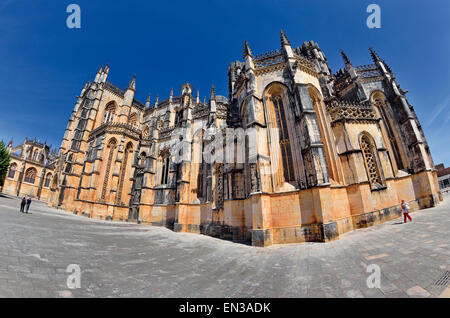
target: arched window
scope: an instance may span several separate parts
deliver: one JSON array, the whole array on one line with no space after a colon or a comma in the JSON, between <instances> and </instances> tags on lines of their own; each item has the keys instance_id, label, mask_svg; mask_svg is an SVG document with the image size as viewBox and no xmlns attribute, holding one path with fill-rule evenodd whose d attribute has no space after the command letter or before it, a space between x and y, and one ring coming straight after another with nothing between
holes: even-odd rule
<instances>
[{"instance_id":1,"label":"arched window","mask_svg":"<svg viewBox=\"0 0 450 318\"><path fill-rule=\"evenodd\" d=\"M64 173L71 173L72 169L72 166L73 154L69 154L68 158L67 156L66 166L64 171L66 172Z\"/></svg>"},{"instance_id":2,"label":"arched window","mask_svg":"<svg viewBox=\"0 0 450 318\"><path fill-rule=\"evenodd\" d=\"M120 173L118 189L118 193L116 201L117 204L121 204L122 194L123 190L123 186L127 169L128 158L133 151L133 145L130 141L126 146Z\"/></svg>"},{"instance_id":3,"label":"arched window","mask_svg":"<svg viewBox=\"0 0 450 318\"><path fill-rule=\"evenodd\" d=\"M36 149L33 154L32 160L35 161L37 161L38 157L39 151Z\"/></svg>"},{"instance_id":4,"label":"arched window","mask_svg":"<svg viewBox=\"0 0 450 318\"><path fill-rule=\"evenodd\" d=\"M295 176L292 156L292 152L291 148L289 135L286 118L285 110L281 96L277 95L272 98L272 101L274 105L277 124L279 135L279 139L281 151L284 173L285 182L295 181Z\"/></svg>"},{"instance_id":5,"label":"arched window","mask_svg":"<svg viewBox=\"0 0 450 318\"><path fill-rule=\"evenodd\" d=\"M114 117L116 108L114 103L112 102L106 106L103 118L103 123L113 122L114 121Z\"/></svg>"},{"instance_id":6,"label":"arched window","mask_svg":"<svg viewBox=\"0 0 450 318\"><path fill-rule=\"evenodd\" d=\"M43 186L48 188L50 185L51 180L52 178L52 174L50 173L49 172L46 176L44 184L45 185Z\"/></svg>"},{"instance_id":7,"label":"arched window","mask_svg":"<svg viewBox=\"0 0 450 318\"><path fill-rule=\"evenodd\" d=\"M377 189L383 187L384 185L381 175L380 169L378 164L377 155L377 151L372 137L366 133L363 133L360 138L360 145L363 155L366 170L369 181L371 185L372 189Z\"/></svg>"},{"instance_id":8,"label":"arched window","mask_svg":"<svg viewBox=\"0 0 450 318\"><path fill-rule=\"evenodd\" d=\"M162 185L166 185L168 182L169 167L170 159L168 154L167 153L163 156L162 161L162 168L161 179L161 183Z\"/></svg>"},{"instance_id":9,"label":"arched window","mask_svg":"<svg viewBox=\"0 0 450 318\"><path fill-rule=\"evenodd\" d=\"M140 155L139 160L139 165L141 166L145 166L146 157L146 153L144 152L143 151Z\"/></svg>"},{"instance_id":10,"label":"arched window","mask_svg":"<svg viewBox=\"0 0 450 318\"><path fill-rule=\"evenodd\" d=\"M242 127L245 129L247 129L247 109L245 101L242 105L241 112Z\"/></svg>"},{"instance_id":11,"label":"arched window","mask_svg":"<svg viewBox=\"0 0 450 318\"><path fill-rule=\"evenodd\" d=\"M312 85L308 85L308 90L316 115L321 141L322 142L328 169L330 181L333 181L338 183L344 181L344 176L340 161L337 156L336 143L332 129L330 124L328 115L324 104L322 95L320 93L317 88Z\"/></svg>"},{"instance_id":12,"label":"arched window","mask_svg":"<svg viewBox=\"0 0 450 318\"><path fill-rule=\"evenodd\" d=\"M108 156L108 158L106 164L106 168L104 180L102 190L101 199L105 200L106 195L106 191L108 184L109 177L110 173L113 156L116 146L117 142L115 138L112 138L108 143L107 147L109 151Z\"/></svg>"},{"instance_id":13,"label":"arched window","mask_svg":"<svg viewBox=\"0 0 450 318\"><path fill-rule=\"evenodd\" d=\"M202 148L203 143L204 129L199 129L194 132L192 147L192 161L193 165L191 167L191 178L197 176L196 180L191 179L194 183L194 192L199 200L202 199L203 187L203 167L204 163L203 156L203 146ZM195 187L196 184L196 189Z\"/></svg>"},{"instance_id":14,"label":"arched window","mask_svg":"<svg viewBox=\"0 0 450 318\"><path fill-rule=\"evenodd\" d=\"M36 179L37 172L35 168L28 168L25 173L25 177L24 181L28 183L33 184L35 183L35 179Z\"/></svg>"},{"instance_id":15,"label":"arched window","mask_svg":"<svg viewBox=\"0 0 450 318\"><path fill-rule=\"evenodd\" d=\"M183 119L183 111L182 109L176 112L175 122L175 126L177 126Z\"/></svg>"},{"instance_id":16,"label":"arched window","mask_svg":"<svg viewBox=\"0 0 450 318\"><path fill-rule=\"evenodd\" d=\"M389 144L390 144L397 167L399 170L404 169L404 166L401 157L397 141L395 137L394 131L390 121L386 107L388 106L385 98L383 94L378 92L373 95L373 103L378 113L382 120L382 125L384 126Z\"/></svg>"},{"instance_id":17,"label":"arched window","mask_svg":"<svg viewBox=\"0 0 450 318\"><path fill-rule=\"evenodd\" d=\"M42 163L44 162L45 156L42 150L41 153L39 155L39 162Z\"/></svg>"},{"instance_id":18,"label":"arched window","mask_svg":"<svg viewBox=\"0 0 450 318\"><path fill-rule=\"evenodd\" d=\"M137 127L138 117L136 113L132 113L129 117L128 120L128 124L132 125L133 127Z\"/></svg>"},{"instance_id":19,"label":"arched window","mask_svg":"<svg viewBox=\"0 0 450 318\"><path fill-rule=\"evenodd\" d=\"M149 137L149 128L150 127L146 126L142 134L142 136L145 140L146 139Z\"/></svg>"},{"instance_id":20,"label":"arched window","mask_svg":"<svg viewBox=\"0 0 450 318\"><path fill-rule=\"evenodd\" d=\"M12 163L9 170L8 177L9 178L14 179L17 168L17 164L16 163Z\"/></svg>"}]
</instances>

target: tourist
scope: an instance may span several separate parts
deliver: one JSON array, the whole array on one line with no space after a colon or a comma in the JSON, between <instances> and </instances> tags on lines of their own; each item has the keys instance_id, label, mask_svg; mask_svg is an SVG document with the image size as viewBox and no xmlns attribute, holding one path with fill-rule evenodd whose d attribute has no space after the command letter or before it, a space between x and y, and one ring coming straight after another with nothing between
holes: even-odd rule
<instances>
[{"instance_id":1,"label":"tourist","mask_svg":"<svg viewBox=\"0 0 450 318\"><path fill-rule=\"evenodd\" d=\"M24 212L24 208L26 204L26 199L24 196L23 198L20 205L20 212L24 213L22 212Z\"/></svg>"},{"instance_id":2,"label":"tourist","mask_svg":"<svg viewBox=\"0 0 450 318\"><path fill-rule=\"evenodd\" d=\"M401 202L401 209L403 213L404 217L404 223L407 223L407 217L412 223L412 219L409 214L409 209L410 211L409 204L403 200Z\"/></svg>"},{"instance_id":3,"label":"tourist","mask_svg":"<svg viewBox=\"0 0 450 318\"><path fill-rule=\"evenodd\" d=\"M26 202L26 212L28 215L29 208L31 203L31 199L29 196Z\"/></svg>"}]
</instances>

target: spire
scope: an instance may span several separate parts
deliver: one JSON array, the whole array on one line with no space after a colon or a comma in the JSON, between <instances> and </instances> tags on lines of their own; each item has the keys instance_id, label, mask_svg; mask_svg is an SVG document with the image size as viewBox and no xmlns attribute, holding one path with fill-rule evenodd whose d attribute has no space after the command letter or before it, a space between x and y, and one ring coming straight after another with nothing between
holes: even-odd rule
<instances>
[{"instance_id":1,"label":"spire","mask_svg":"<svg viewBox=\"0 0 450 318\"><path fill-rule=\"evenodd\" d=\"M128 85L127 89L130 89L135 91L136 89L136 74L134 74L131 80Z\"/></svg>"},{"instance_id":2,"label":"spire","mask_svg":"<svg viewBox=\"0 0 450 318\"><path fill-rule=\"evenodd\" d=\"M369 48L371 56L374 62L374 63L378 62L382 61L381 60L377 54L373 49L374 48Z\"/></svg>"},{"instance_id":3,"label":"spire","mask_svg":"<svg viewBox=\"0 0 450 318\"><path fill-rule=\"evenodd\" d=\"M351 65L351 63L349 59L343 50L341 48L341 53L343 60L346 66L347 65Z\"/></svg>"},{"instance_id":4,"label":"spire","mask_svg":"<svg viewBox=\"0 0 450 318\"><path fill-rule=\"evenodd\" d=\"M173 92L174 94L173 89L172 87L171 89L169 99L170 102L172 102L173 98Z\"/></svg>"},{"instance_id":5,"label":"spire","mask_svg":"<svg viewBox=\"0 0 450 318\"><path fill-rule=\"evenodd\" d=\"M199 87L197 90L196 98L196 102L198 105L199 101Z\"/></svg>"},{"instance_id":6,"label":"spire","mask_svg":"<svg viewBox=\"0 0 450 318\"><path fill-rule=\"evenodd\" d=\"M247 41L244 41L244 45L243 54L244 59L248 56L253 57L252 53Z\"/></svg>"},{"instance_id":7,"label":"spire","mask_svg":"<svg viewBox=\"0 0 450 318\"><path fill-rule=\"evenodd\" d=\"M281 42L281 46L285 46L286 45L290 46L291 44L287 37L283 31L284 30L280 30L280 36Z\"/></svg>"},{"instance_id":8,"label":"spire","mask_svg":"<svg viewBox=\"0 0 450 318\"><path fill-rule=\"evenodd\" d=\"M216 96L215 89L214 83L211 88L211 93L210 97L211 101L213 98L214 100Z\"/></svg>"},{"instance_id":9,"label":"spire","mask_svg":"<svg viewBox=\"0 0 450 318\"><path fill-rule=\"evenodd\" d=\"M102 83L106 82L107 77L109 72L109 66L106 64L103 69L100 75L99 79L100 83Z\"/></svg>"},{"instance_id":10,"label":"spire","mask_svg":"<svg viewBox=\"0 0 450 318\"><path fill-rule=\"evenodd\" d=\"M90 82L86 82L84 86L81 91L80 96L83 96L86 90L90 84Z\"/></svg>"},{"instance_id":11,"label":"spire","mask_svg":"<svg viewBox=\"0 0 450 318\"><path fill-rule=\"evenodd\" d=\"M159 94L156 98L155 105L156 108L159 102Z\"/></svg>"},{"instance_id":12,"label":"spire","mask_svg":"<svg viewBox=\"0 0 450 318\"><path fill-rule=\"evenodd\" d=\"M149 93L148 96L146 100L145 107L148 108L150 107L150 103L151 99L150 97L151 97Z\"/></svg>"},{"instance_id":13,"label":"spire","mask_svg":"<svg viewBox=\"0 0 450 318\"><path fill-rule=\"evenodd\" d=\"M96 83L98 82L103 71L103 65L102 65L96 74L94 81Z\"/></svg>"}]
</instances>

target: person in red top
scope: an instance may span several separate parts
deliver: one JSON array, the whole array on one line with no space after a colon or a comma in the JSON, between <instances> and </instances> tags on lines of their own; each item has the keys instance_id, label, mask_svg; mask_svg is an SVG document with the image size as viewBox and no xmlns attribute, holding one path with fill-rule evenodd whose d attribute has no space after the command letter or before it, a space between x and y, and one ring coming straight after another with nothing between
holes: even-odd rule
<instances>
[{"instance_id":1,"label":"person in red top","mask_svg":"<svg viewBox=\"0 0 450 318\"><path fill-rule=\"evenodd\" d=\"M409 204L403 200L401 202L401 209L403 213L404 217L404 223L407 223L407 217L411 222L412 220L412 219L409 214L409 209L410 211Z\"/></svg>"}]
</instances>

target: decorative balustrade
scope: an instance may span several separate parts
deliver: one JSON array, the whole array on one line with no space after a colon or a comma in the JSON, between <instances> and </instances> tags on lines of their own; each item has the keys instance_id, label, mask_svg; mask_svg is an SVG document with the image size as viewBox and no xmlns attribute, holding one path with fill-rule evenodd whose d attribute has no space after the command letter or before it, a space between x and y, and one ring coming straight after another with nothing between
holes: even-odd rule
<instances>
[{"instance_id":1,"label":"decorative balustrade","mask_svg":"<svg viewBox=\"0 0 450 318\"><path fill-rule=\"evenodd\" d=\"M101 134L106 133L104 132L111 133L125 134L135 139L139 138L141 131L136 127L130 124L126 123L125 123L108 122L101 125L92 131L91 132L89 136L89 140L90 140Z\"/></svg>"},{"instance_id":2,"label":"decorative balustrade","mask_svg":"<svg viewBox=\"0 0 450 318\"><path fill-rule=\"evenodd\" d=\"M336 74L336 80L334 86L334 87L337 92L341 92L342 91L353 83L353 82L349 74L347 73L340 73L340 72Z\"/></svg>"},{"instance_id":3,"label":"decorative balustrade","mask_svg":"<svg viewBox=\"0 0 450 318\"><path fill-rule=\"evenodd\" d=\"M373 64L374 65L364 65L358 66L356 67L356 71L358 75L361 79L370 79L379 78L381 75L377 68L377 66Z\"/></svg>"},{"instance_id":4,"label":"decorative balustrade","mask_svg":"<svg viewBox=\"0 0 450 318\"><path fill-rule=\"evenodd\" d=\"M331 118L331 121L334 122L342 120L361 120L359 121L368 120L378 120L377 116L373 107L369 102L361 103L349 101L332 101L327 104L327 110Z\"/></svg>"},{"instance_id":5,"label":"decorative balustrade","mask_svg":"<svg viewBox=\"0 0 450 318\"><path fill-rule=\"evenodd\" d=\"M197 107L195 108L193 112L193 118L196 119L207 116L209 115L210 111L209 107L205 105L201 105L203 106Z\"/></svg>"},{"instance_id":6,"label":"decorative balustrade","mask_svg":"<svg viewBox=\"0 0 450 318\"><path fill-rule=\"evenodd\" d=\"M255 67L258 68L262 68L277 64L282 63L284 62L284 58L282 54L281 54L279 50L275 50L277 51L271 51L271 52L260 55L258 55L255 59Z\"/></svg>"},{"instance_id":7,"label":"decorative balustrade","mask_svg":"<svg viewBox=\"0 0 450 318\"><path fill-rule=\"evenodd\" d=\"M161 130L159 134L159 138L162 139L160 138L165 138L170 137L172 132L176 127L174 126L170 126L162 129Z\"/></svg>"}]
</instances>

